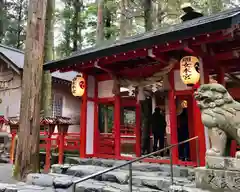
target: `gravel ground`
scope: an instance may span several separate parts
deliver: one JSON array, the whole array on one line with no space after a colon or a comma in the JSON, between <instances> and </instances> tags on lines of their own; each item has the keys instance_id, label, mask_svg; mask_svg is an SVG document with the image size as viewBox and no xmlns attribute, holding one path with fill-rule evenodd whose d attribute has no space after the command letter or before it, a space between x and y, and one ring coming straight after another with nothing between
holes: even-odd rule
<instances>
[{"instance_id":1,"label":"gravel ground","mask_svg":"<svg viewBox=\"0 0 240 192\"><path fill-rule=\"evenodd\" d=\"M14 184L18 182L12 178L12 164L1 164L0 162L0 183L3 183Z\"/></svg>"}]
</instances>

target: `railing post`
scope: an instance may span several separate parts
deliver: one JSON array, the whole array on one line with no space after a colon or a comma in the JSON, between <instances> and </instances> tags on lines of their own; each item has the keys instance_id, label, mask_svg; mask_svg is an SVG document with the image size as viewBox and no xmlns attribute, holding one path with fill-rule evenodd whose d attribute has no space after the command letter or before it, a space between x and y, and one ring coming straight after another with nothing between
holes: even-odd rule
<instances>
[{"instance_id":1,"label":"railing post","mask_svg":"<svg viewBox=\"0 0 240 192\"><path fill-rule=\"evenodd\" d=\"M76 183L73 183L72 186L72 192L75 192L76 187Z\"/></svg>"},{"instance_id":2,"label":"railing post","mask_svg":"<svg viewBox=\"0 0 240 192\"><path fill-rule=\"evenodd\" d=\"M200 139L196 138L196 153L197 163L197 167L200 167L200 163L199 154L199 140Z\"/></svg>"},{"instance_id":3,"label":"railing post","mask_svg":"<svg viewBox=\"0 0 240 192\"><path fill-rule=\"evenodd\" d=\"M48 133L46 140L46 149L45 164L44 171L47 173L49 170L51 166L51 135Z\"/></svg>"},{"instance_id":4,"label":"railing post","mask_svg":"<svg viewBox=\"0 0 240 192\"><path fill-rule=\"evenodd\" d=\"M172 148L170 148L170 166L171 176L170 174L171 178L171 185L173 185L173 181L174 183L173 178L173 166L172 153ZM177 146L178 146L178 145L177 144Z\"/></svg>"},{"instance_id":5,"label":"railing post","mask_svg":"<svg viewBox=\"0 0 240 192\"><path fill-rule=\"evenodd\" d=\"M65 137L63 132L60 132L59 137L59 143L58 154L59 152L58 156L59 154L58 160L58 164L63 164L64 154L64 137Z\"/></svg>"},{"instance_id":6,"label":"railing post","mask_svg":"<svg viewBox=\"0 0 240 192\"><path fill-rule=\"evenodd\" d=\"M132 163L130 163L129 166L129 192L132 192Z\"/></svg>"}]
</instances>

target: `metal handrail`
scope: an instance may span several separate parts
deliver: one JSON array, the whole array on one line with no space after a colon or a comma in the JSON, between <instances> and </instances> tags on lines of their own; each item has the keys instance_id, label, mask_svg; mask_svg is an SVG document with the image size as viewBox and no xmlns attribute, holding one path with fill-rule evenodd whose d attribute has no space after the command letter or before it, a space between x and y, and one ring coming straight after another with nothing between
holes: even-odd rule
<instances>
[{"instance_id":1,"label":"metal handrail","mask_svg":"<svg viewBox=\"0 0 240 192\"><path fill-rule=\"evenodd\" d=\"M154 155L167 150L170 149L170 160L171 178L171 182L173 185L173 169L172 156L172 152L171 150L172 148L194 140L196 140L196 150L197 164L198 168L200 166L199 157L198 136L191 138L186 140L169 146L154 152L148 154L132 160L117 166L112 167L103 171L98 172L80 179L75 181L73 181L73 185L72 186L73 192L75 192L76 185L81 182L85 181L109 172L114 170L118 169L127 165L129 165L129 192L132 192L132 163L133 163L137 162Z\"/></svg>"}]
</instances>

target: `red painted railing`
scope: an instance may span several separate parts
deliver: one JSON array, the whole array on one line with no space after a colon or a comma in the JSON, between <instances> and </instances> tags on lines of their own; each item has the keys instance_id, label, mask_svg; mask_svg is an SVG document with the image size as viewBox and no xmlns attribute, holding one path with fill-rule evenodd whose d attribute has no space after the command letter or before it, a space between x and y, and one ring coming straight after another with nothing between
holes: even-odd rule
<instances>
[{"instance_id":1,"label":"red painted railing","mask_svg":"<svg viewBox=\"0 0 240 192\"><path fill-rule=\"evenodd\" d=\"M66 133L64 137L64 142L63 140L64 146L64 150L75 150L79 151L80 147L80 133ZM60 143L60 140L59 133L53 133L51 137L52 138L48 138L48 136L47 132L42 131L41 133L40 131L40 136L45 136L44 138L40 138L40 142L44 141L44 143L40 143L40 148L43 149L43 148L45 149L47 145L47 140L50 139L51 143L51 148L58 148Z\"/></svg>"}]
</instances>

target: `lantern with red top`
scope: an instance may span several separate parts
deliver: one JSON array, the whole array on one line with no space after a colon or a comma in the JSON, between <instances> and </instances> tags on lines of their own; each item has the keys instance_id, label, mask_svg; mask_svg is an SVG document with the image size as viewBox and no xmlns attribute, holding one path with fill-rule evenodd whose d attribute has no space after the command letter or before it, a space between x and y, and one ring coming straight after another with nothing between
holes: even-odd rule
<instances>
[{"instance_id":1,"label":"lantern with red top","mask_svg":"<svg viewBox=\"0 0 240 192\"><path fill-rule=\"evenodd\" d=\"M41 117L40 122L41 127L43 127L44 133L48 135L52 135L54 131L56 124L57 124L56 119L57 118L51 117Z\"/></svg>"},{"instance_id":2,"label":"lantern with red top","mask_svg":"<svg viewBox=\"0 0 240 192\"><path fill-rule=\"evenodd\" d=\"M57 163L61 164L63 163L63 159L64 147L64 140L66 133L67 135L69 125L73 124L71 122L71 118L58 116L57 118L56 116L57 125L59 136L59 162Z\"/></svg>"},{"instance_id":3,"label":"lantern with red top","mask_svg":"<svg viewBox=\"0 0 240 192\"><path fill-rule=\"evenodd\" d=\"M44 136L47 135L46 142L46 148L45 165L44 170L47 172L50 168L51 151L51 147L52 143L51 141L52 135L54 131L55 127L57 123L56 122L56 118L52 117L41 117L40 120L41 129L42 127L44 131Z\"/></svg>"},{"instance_id":4,"label":"lantern with red top","mask_svg":"<svg viewBox=\"0 0 240 192\"><path fill-rule=\"evenodd\" d=\"M18 116L16 117L9 117L7 123L9 125L11 134L14 135L12 134L16 135L19 129L19 120L20 120Z\"/></svg>"}]
</instances>

